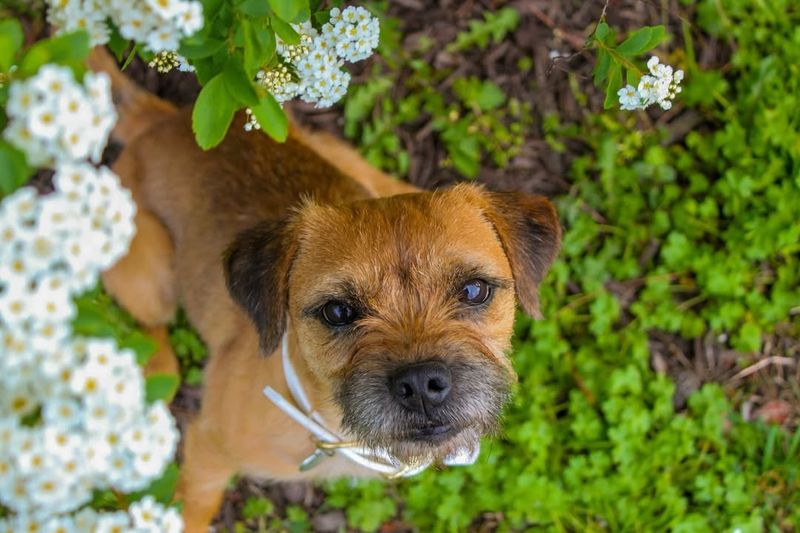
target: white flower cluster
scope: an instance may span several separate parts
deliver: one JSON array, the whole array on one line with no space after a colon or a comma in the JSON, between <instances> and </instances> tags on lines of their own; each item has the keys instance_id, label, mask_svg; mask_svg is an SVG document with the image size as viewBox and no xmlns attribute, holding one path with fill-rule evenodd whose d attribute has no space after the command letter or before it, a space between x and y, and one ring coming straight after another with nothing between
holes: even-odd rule
<instances>
[{"instance_id":1,"label":"white flower cluster","mask_svg":"<svg viewBox=\"0 0 800 533\"><path fill-rule=\"evenodd\" d=\"M32 187L21 188L0 202L0 505L14 514L0 521L0 531L114 531L117 526L138 531L180 531L181 525L176 513L147 500L132 506L127 513L97 514L90 510L68 516L91 500L93 490L111 488L124 493L142 489L159 476L173 456L179 434L165 404L144 405L144 379L132 351L118 348L112 339L74 339L70 325L77 312L72 297L97 284L99 272L111 266L125 253L136 230L133 221L136 208L130 194L108 168L97 169L85 161L86 156L98 159L115 119L107 77L87 74L87 97L66 70L47 65L31 80L11 82L7 138L17 141L21 130L32 132L23 148L33 161L55 160L54 193L39 197ZM72 119L99 114L98 102L109 106L102 115L104 134L91 133L92 142L86 150L57 152L50 146L62 133L52 134L48 126L60 132L74 124L61 116L73 112ZM90 120L75 130L80 134L98 127ZM47 158L28 153L32 145L48 151ZM52 113L52 123L41 114Z\"/></svg>"},{"instance_id":2,"label":"white flower cluster","mask_svg":"<svg viewBox=\"0 0 800 533\"><path fill-rule=\"evenodd\" d=\"M75 532L110 533L128 531L139 533L180 533L183 529L181 518L175 508L166 508L155 501L152 496L146 496L141 500L131 504L127 512L99 513L89 508L85 508L73 516L66 515L43 518L20 515L7 520L0 519L0 533L42 532L51 533L70 533Z\"/></svg>"},{"instance_id":3,"label":"white flower cluster","mask_svg":"<svg viewBox=\"0 0 800 533\"><path fill-rule=\"evenodd\" d=\"M63 31L85 30L89 33L92 45L104 44L109 41L110 32L106 21L110 19L118 29L123 38L143 43L151 52L172 51L177 50L181 38L193 34L203 26L203 16L202 5L199 1L185 0L48 0L49 5L48 16L49 22Z\"/></svg>"},{"instance_id":4,"label":"white flower cluster","mask_svg":"<svg viewBox=\"0 0 800 533\"><path fill-rule=\"evenodd\" d=\"M332 105L344 96L350 81L350 74L342 69L344 62L356 62L368 58L379 43L379 21L364 8L351 6L342 10L331 8L329 21L318 31L307 22L293 27L301 37L300 45L288 45L279 39L276 50L286 64L257 73L257 81L274 95L278 101L282 102L298 97L307 102L315 103L318 108ZM295 75L291 75L286 65L291 65Z\"/></svg>"},{"instance_id":5,"label":"white flower cluster","mask_svg":"<svg viewBox=\"0 0 800 533\"><path fill-rule=\"evenodd\" d=\"M76 312L71 296L96 284L98 272L114 263L126 250L134 232L133 219L135 207L128 192L120 186L117 177L105 168L98 171L86 164L62 165L55 175L56 192L39 198L32 188L22 188L4 200L0 210L0 284L0 343L3 347L0 359L0 502L20 515L40 517L72 511L90 500L93 489L112 487L125 493L143 488L160 474L173 454L178 437L174 424L163 402L144 408L142 373L131 350L119 350L111 339L72 339L70 323Z\"/></svg>"},{"instance_id":6,"label":"white flower cluster","mask_svg":"<svg viewBox=\"0 0 800 533\"><path fill-rule=\"evenodd\" d=\"M672 107L672 101L682 89L679 85L684 77L684 72L680 70L673 71L671 66L659 63L659 59L654 55L646 62L651 75L644 75L635 89L631 84L617 91L622 109L628 110L644 109L653 104L658 104L666 111Z\"/></svg>"},{"instance_id":7,"label":"white flower cluster","mask_svg":"<svg viewBox=\"0 0 800 533\"><path fill-rule=\"evenodd\" d=\"M33 77L25 81L12 83L9 88L9 98L7 106L9 124L4 134L5 138L24 152L30 164L40 166L66 161L89 158L98 163L109 134L116 120L116 114L110 95L110 84L108 76L103 73L86 73L83 85L76 83L69 68L47 64Z\"/></svg>"}]
</instances>

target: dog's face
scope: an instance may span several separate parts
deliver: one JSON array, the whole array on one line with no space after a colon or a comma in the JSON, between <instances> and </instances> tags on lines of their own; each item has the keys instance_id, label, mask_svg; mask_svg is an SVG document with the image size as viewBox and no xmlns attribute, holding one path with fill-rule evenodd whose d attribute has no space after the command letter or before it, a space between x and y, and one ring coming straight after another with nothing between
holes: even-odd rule
<instances>
[{"instance_id":1,"label":"dog's face","mask_svg":"<svg viewBox=\"0 0 800 533\"><path fill-rule=\"evenodd\" d=\"M516 292L528 313L537 313L536 287L557 250L560 232L553 207L545 198L527 195L488 193L477 187L462 185L448 190L360 201L336 206L308 203L288 220L263 224L239 236L226 257L226 273L232 295L250 315L260 333L263 351L273 352L287 326L301 338L299 355L339 408L344 429L367 447L384 448L403 460L440 459L458 449L473 448L480 436L495 430L514 375L506 355L512 331Z\"/></svg>"}]
</instances>

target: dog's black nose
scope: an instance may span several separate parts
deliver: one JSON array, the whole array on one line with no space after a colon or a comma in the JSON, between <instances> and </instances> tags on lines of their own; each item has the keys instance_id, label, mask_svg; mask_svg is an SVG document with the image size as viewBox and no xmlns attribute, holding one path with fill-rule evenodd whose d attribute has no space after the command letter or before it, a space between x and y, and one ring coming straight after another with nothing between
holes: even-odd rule
<instances>
[{"instance_id":1,"label":"dog's black nose","mask_svg":"<svg viewBox=\"0 0 800 533\"><path fill-rule=\"evenodd\" d=\"M451 372L444 364L437 362L426 362L403 367L393 374L390 380L390 390L395 399L403 406L413 411L428 414L431 408L441 405L448 397L451 387Z\"/></svg>"}]
</instances>

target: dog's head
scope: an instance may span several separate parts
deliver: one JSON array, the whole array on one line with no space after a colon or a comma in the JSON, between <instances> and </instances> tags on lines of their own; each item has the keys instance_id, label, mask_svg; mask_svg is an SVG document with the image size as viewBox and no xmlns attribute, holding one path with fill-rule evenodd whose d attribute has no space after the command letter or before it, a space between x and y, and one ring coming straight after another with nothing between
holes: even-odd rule
<instances>
[{"instance_id":1,"label":"dog's head","mask_svg":"<svg viewBox=\"0 0 800 533\"><path fill-rule=\"evenodd\" d=\"M473 447L481 435L495 430L514 375L506 355L512 331L516 296L527 313L538 314L537 287L557 252L561 232L553 205L543 197L516 193L490 193L477 186L461 185L442 191L416 193L333 206L307 203L285 220L265 222L239 235L225 258L226 278L232 296L253 319L265 354L275 351L288 324L301 339L299 355L319 383L326 388L341 410L343 427L366 446L387 449L400 459L440 459L458 449Z\"/></svg>"}]
</instances>

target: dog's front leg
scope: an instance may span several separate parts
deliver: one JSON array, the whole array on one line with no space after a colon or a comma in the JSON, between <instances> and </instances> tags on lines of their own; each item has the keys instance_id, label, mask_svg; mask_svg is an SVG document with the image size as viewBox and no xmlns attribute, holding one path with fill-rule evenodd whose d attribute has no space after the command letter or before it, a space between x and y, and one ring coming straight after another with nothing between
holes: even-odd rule
<instances>
[{"instance_id":1,"label":"dog's front leg","mask_svg":"<svg viewBox=\"0 0 800 533\"><path fill-rule=\"evenodd\" d=\"M175 499L183 503L183 516L186 533L205 533L218 510L228 481L236 472L236 467L222 451L218 440L220 431L208 428L202 415L190 423L184 435L183 456L180 479Z\"/></svg>"}]
</instances>

